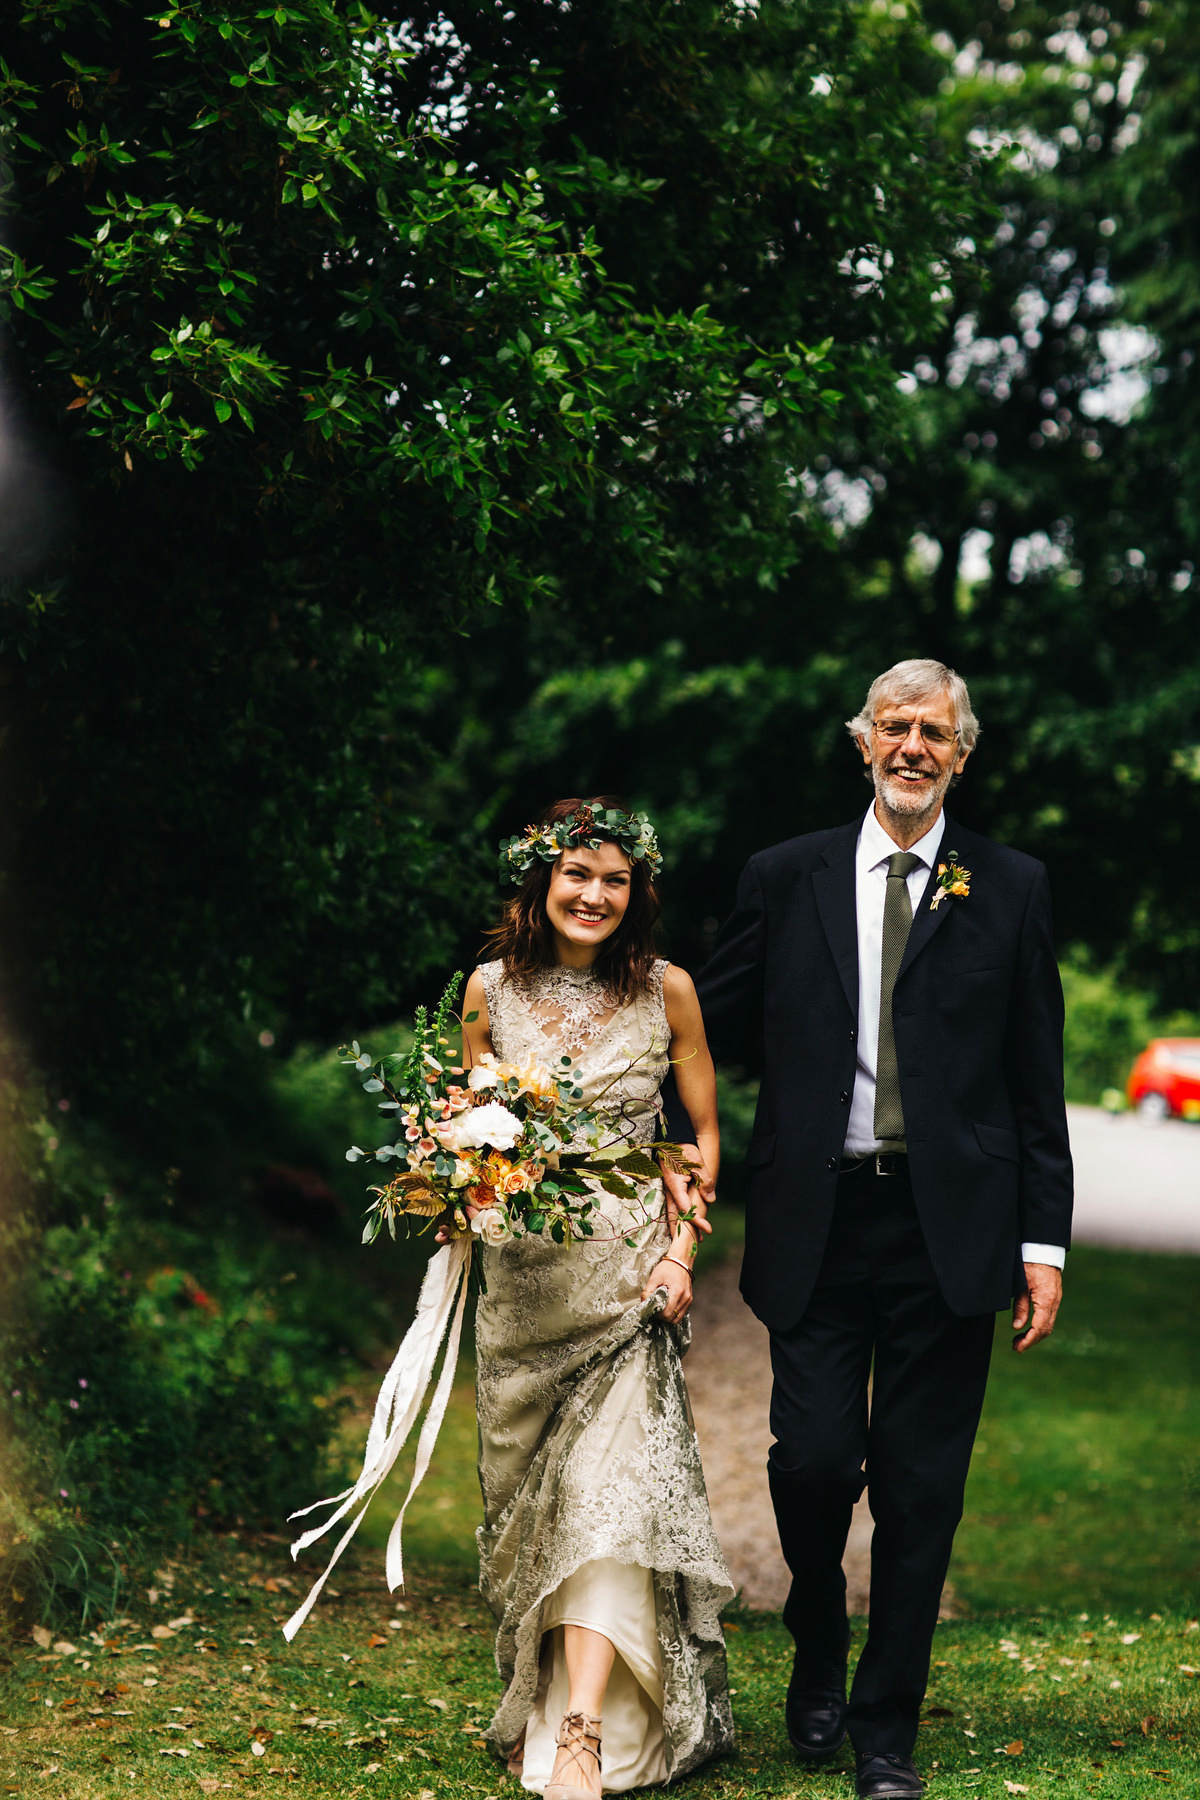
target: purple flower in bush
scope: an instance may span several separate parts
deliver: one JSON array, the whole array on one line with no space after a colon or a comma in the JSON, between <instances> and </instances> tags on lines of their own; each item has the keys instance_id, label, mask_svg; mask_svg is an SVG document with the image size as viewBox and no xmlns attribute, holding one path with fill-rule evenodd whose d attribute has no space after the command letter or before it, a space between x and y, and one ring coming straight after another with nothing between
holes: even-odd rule
<instances>
[{"instance_id":1,"label":"purple flower in bush","mask_svg":"<svg viewBox=\"0 0 1200 1800\"><path fill-rule=\"evenodd\" d=\"M78 1411L79 1405L78 1399L72 1398L69 1402L70 1409Z\"/></svg>"},{"instance_id":2,"label":"purple flower in bush","mask_svg":"<svg viewBox=\"0 0 1200 1800\"><path fill-rule=\"evenodd\" d=\"M81 1389L85 1389L89 1386L87 1378L82 1378L78 1378L78 1384Z\"/></svg>"}]
</instances>

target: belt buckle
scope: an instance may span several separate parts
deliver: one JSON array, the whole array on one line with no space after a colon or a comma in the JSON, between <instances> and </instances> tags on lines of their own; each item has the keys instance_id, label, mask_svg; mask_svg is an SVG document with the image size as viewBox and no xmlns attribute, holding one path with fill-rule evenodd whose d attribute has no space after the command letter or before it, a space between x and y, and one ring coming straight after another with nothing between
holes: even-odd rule
<instances>
[{"instance_id":1,"label":"belt buckle","mask_svg":"<svg viewBox=\"0 0 1200 1800\"><path fill-rule=\"evenodd\" d=\"M900 1173L899 1164L899 1152L882 1152L874 1154L876 1176L894 1177Z\"/></svg>"}]
</instances>

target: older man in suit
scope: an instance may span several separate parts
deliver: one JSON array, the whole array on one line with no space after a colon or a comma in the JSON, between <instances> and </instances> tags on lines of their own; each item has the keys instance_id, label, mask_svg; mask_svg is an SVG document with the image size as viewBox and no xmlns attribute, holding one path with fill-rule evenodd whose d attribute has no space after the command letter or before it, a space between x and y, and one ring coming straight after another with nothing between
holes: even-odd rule
<instances>
[{"instance_id":1,"label":"older man in suit","mask_svg":"<svg viewBox=\"0 0 1200 1800\"><path fill-rule=\"evenodd\" d=\"M1053 1329L1069 1232L1073 1183L1062 1086L1062 1005L1044 866L950 821L943 805L979 734L964 681L941 662L901 662L873 682L861 713L848 723L875 786L866 817L783 843L752 857L698 987L710 1042L717 1059L737 1060L756 1036L764 1071L751 1145L742 1294L772 1334L770 1490L792 1583L784 1615L796 1647L785 1712L789 1737L801 1761L821 1763L851 1738L862 1800L910 1800L924 1791L913 1757L936 1620L984 1393L997 1311L1013 1301L1014 1346L1024 1352ZM841 1562L853 1506L866 1486L874 1522L868 1635L846 1699L848 1628ZM688 1137L687 1115L670 1106L671 1136Z\"/></svg>"}]
</instances>

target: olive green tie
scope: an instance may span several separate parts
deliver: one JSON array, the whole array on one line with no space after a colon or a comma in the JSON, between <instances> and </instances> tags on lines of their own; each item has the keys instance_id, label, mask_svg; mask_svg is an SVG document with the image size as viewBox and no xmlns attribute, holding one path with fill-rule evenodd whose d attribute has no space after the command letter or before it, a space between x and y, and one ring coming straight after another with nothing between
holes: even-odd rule
<instances>
[{"instance_id":1,"label":"olive green tie","mask_svg":"<svg viewBox=\"0 0 1200 1800\"><path fill-rule=\"evenodd\" d=\"M903 1142L905 1136L893 1020L893 990L912 922L912 911L905 878L922 860L914 853L898 852L889 856L882 935L880 1002L874 1119L875 1136L880 1141Z\"/></svg>"}]
</instances>

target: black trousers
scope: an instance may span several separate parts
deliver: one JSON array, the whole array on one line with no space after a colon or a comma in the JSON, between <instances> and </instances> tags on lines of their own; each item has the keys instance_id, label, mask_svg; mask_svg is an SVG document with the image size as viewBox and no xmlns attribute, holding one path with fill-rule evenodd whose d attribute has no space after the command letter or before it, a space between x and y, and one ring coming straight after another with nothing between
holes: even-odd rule
<instances>
[{"instance_id":1,"label":"black trousers","mask_svg":"<svg viewBox=\"0 0 1200 1800\"><path fill-rule=\"evenodd\" d=\"M912 1755L927 1678L934 1631L984 1394L994 1330L993 1314L957 1317L941 1298L917 1217L907 1174L878 1175L872 1159L841 1175L835 1217L813 1298L796 1328L771 1335L773 1374L769 1479L781 1543L792 1580L783 1618L797 1644L797 1675L815 1690L842 1686L849 1637L842 1560L854 1503L866 1485L875 1526L872 1542L869 1633L850 1687L849 1732L857 1751Z\"/></svg>"}]
</instances>

